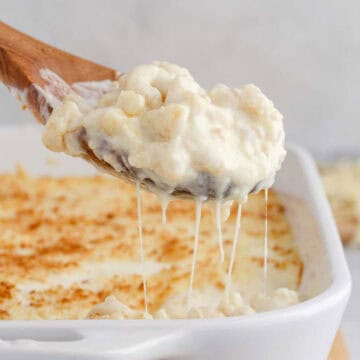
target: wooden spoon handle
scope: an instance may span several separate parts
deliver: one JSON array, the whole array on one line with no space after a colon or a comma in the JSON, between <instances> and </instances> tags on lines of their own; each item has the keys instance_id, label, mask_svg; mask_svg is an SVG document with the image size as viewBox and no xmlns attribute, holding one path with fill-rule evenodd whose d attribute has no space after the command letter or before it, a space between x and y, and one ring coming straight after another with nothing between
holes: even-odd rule
<instances>
[{"instance_id":1,"label":"wooden spoon handle","mask_svg":"<svg viewBox=\"0 0 360 360\"><path fill-rule=\"evenodd\" d=\"M26 90L27 105L37 118L42 122L45 122L40 112L39 95L33 84L44 87L46 83L39 73L40 69L49 69L58 75L69 84L76 82L89 81L96 81L108 79L112 80L115 79L116 71L70 54L28 36L14 29L0 21L0 80L7 86L19 89L21 91Z\"/></svg>"}]
</instances>

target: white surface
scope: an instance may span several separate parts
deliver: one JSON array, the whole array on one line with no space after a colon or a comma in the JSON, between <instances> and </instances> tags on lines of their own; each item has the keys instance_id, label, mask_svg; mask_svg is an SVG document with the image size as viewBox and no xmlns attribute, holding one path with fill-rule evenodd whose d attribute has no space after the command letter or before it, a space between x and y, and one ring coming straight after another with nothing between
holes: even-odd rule
<instances>
[{"instance_id":1,"label":"white surface","mask_svg":"<svg viewBox=\"0 0 360 360\"><path fill-rule=\"evenodd\" d=\"M53 359L158 359L162 358L201 359L236 359L240 356L247 360L271 359L282 360L325 360L326 356L339 325L350 290L350 281L341 246L331 214L314 165L308 155L292 147L277 178L276 187L284 192L301 197L306 203L316 222L320 238L313 238L322 249L327 261L315 261L309 257L303 257L305 268L314 275L307 276L305 281L317 283L320 277L319 289L327 288L324 292L314 298L285 309L247 316L220 319L166 320L151 321L147 320L92 321L88 320L71 321L0 321L0 357L13 360L26 358L30 360ZM44 163L49 154L41 146L35 132L30 129L1 129L0 134L0 171L12 169L15 162L22 161L35 173L48 172ZM61 173L79 173L88 172L90 168L81 159L64 159ZM313 244L299 241L302 253L313 253ZM329 277L321 275L332 275L332 282L329 287ZM55 168L52 173L60 173Z\"/></svg>"},{"instance_id":2,"label":"white surface","mask_svg":"<svg viewBox=\"0 0 360 360\"><path fill-rule=\"evenodd\" d=\"M53 1L43 0L0 0L1 20L54 45L112 67L125 71L140 63L147 63L156 59L174 62L189 68L199 82L206 87L218 82L224 82L235 87L251 81L258 85L284 115L288 139L306 146L316 154L330 155L334 152L346 149L360 154L358 110L360 75L360 0L311 0L295 1L273 0L264 1L244 0L151 0L108 0L100 2L96 0ZM0 86L1 123L23 122L25 118L19 116L18 105L15 100L9 98L4 88Z\"/></svg>"}]
</instances>

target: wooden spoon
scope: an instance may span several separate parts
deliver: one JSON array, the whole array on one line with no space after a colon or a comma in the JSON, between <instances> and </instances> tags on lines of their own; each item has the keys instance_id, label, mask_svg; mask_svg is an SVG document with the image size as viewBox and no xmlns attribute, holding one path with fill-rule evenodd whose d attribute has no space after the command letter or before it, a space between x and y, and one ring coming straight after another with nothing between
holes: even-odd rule
<instances>
[{"instance_id":1,"label":"wooden spoon","mask_svg":"<svg viewBox=\"0 0 360 360\"><path fill-rule=\"evenodd\" d=\"M55 73L63 79L69 85L80 82L111 80L115 80L117 73L114 69L109 68L81 58L61 50L42 42L14 29L3 22L0 22L0 81L10 88L14 88L25 94L25 99L21 99L25 108L29 108L37 119L44 125L47 119L44 116L43 105L44 98L39 91L39 87L44 89L48 84L40 73L41 69L48 69ZM86 136L86 132L83 130L79 132L79 140L86 153L83 157L88 161L114 175L122 177L129 181L136 181L135 174L131 171L119 174L107 163L103 159L99 159L88 145ZM49 114L53 110L51 104L46 104Z\"/></svg>"},{"instance_id":2,"label":"wooden spoon","mask_svg":"<svg viewBox=\"0 0 360 360\"><path fill-rule=\"evenodd\" d=\"M4 83L10 89L14 88L25 94L25 98L21 99L25 108L29 108L37 119L44 125L47 119L44 116L43 105L44 98L39 91L39 87L44 89L47 83L40 73L41 69L48 69L55 73L63 79L69 85L80 82L108 80L115 80L117 73L115 70L81 58L56 48L33 38L9 26L3 22L0 22L0 81ZM119 176L113 168L101 159L97 158L88 145L84 131L80 135L80 140L87 154L83 157L95 165L100 167L113 174ZM46 104L49 114L53 110L51 104Z\"/></svg>"},{"instance_id":3,"label":"wooden spoon","mask_svg":"<svg viewBox=\"0 0 360 360\"><path fill-rule=\"evenodd\" d=\"M40 76L40 69L49 69L61 77L66 83L70 84L87 81L114 80L116 76L116 71L106 67L81 58L58 49L33 38L16 30L0 21L0 80L9 87L15 88L22 92L26 89L26 105L43 125L47 121L41 113L40 109L42 105L39 100L43 98L34 84L36 84L42 88L46 85L46 81ZM48 103L50 113L52 109Z\"/></svg>"}]
</instances>

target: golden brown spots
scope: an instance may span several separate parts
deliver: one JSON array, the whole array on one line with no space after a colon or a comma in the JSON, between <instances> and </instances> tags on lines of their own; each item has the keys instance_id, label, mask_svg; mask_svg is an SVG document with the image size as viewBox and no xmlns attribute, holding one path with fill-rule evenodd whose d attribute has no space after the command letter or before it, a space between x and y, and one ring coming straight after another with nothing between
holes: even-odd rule
<instances>
[{"instance_id":1,"label":"golden brown spots","mask_svg":"<svg viewBox=\"0 0 360 360\"><path fill-rule=\"evenodd\" d=\"M10 319L10 315L8 311L1 309L0 310L0 320L6 320Z\"/></svg>"},{"instance_id":2,"label":"golden brown spots","mask_svg":"<svg viewBox=\"0 0 360 360\"><path fill-rule=\"evenodd\" d=\"M6 299L10 299L12 295L12 290L13 290L15 286L12 284L8 282L4 281L0 281L0 302L4 301Z\"/></svg>"},{"instance_id":3,"label":"golden brown spots","mask_svg":"<svg viewBox=\"0 0 360 360\"><path fill-rule=\"evenodd\" d=\"M279 270L283 270L287 268L290 264L294 264L291 260L291 262L286 261L282 261L270 258L269 260L268 258L268 264L272 265L274 267ZM262 257L251 257L251 261L259 266L264 267L264 258Z\"/></svg>"},{"instance_id":4,"label":"golden brown spots","mask_svg":"<svg viewBox=\"0 0 360 360\"><path fill-rule=\"evenodd\" d=\"M107 269L104 263L139 262L136 201L134 188L114 178L103 177L33 178L29 176L0 175L0 319L68 319L85 318L92 307L112 294L125 304L136 310L144 310L141 274L123 275ZM150 311L156 311L168 297L178 292L186 291L189 280L193 246L195 207L191 201L174 201L169 204L166 225L161 225L160 202L154 195L143 192L144 242L146 260L167 263L166 270L148 277ZM225 264L220 265L213 213L204 205L194 287L213 286L222 290L232 244L236 211L235 204L228 221L223 226L223 235L226 258ZM292 241L291 229L283 214L284 210L275 193L269 191L269 221L270 247L269 262L272 266L272 272L279 273L287 266L290 288L296 288L301 278L302 264ZM252 247L262 248L263 236L263 194L251 195L243 211L243 220L234 272L234 281L241 281L244 267L250 273L263 266L263 258L252 255Z\"/></svg>"},{"instance_id":5,"label":"golden brown spots","mask_svg":"<svg viewBox=\"0 0 360 360\"><path fill-rule=\"evenodd\" d=\"M279 245L274 245L271 247L273 251L277 252L278 254L283 256L290 255L294 253L294 249L292 248L286 248L282 247Z\"/></svg>"}]
</instances>

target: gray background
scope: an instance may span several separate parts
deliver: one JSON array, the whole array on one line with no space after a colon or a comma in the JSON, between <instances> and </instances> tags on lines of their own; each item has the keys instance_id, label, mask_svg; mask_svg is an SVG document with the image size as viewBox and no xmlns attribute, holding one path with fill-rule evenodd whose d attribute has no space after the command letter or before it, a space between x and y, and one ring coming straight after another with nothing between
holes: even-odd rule
<instances>
[{"instance_id":1,"label":"gray background","mask_svg":"<svg viewBox=\"0 0 360 360\"><path fill-rule=\"evenodd\" d=\"M219 82L224 82L234 86L252 82L259 86L274 102L284 115L288 141L295 141L308 147L319 158L345 153L360 153L359 135L360 125L358 109L360 94L360 4L360 0L302 1L211 0L159 1L113 1L109 0L95 1L52 1L0 0L0 19L30 34L54 45L125 72L137 64L160 60L172 61L188 67L201 84L207 87ZM16 101L9 98L4 87L0 87L0 124L19 123L31 120L31 116L20 113Z\"/></svg>"}]
</instances>

